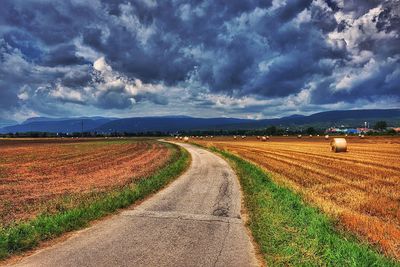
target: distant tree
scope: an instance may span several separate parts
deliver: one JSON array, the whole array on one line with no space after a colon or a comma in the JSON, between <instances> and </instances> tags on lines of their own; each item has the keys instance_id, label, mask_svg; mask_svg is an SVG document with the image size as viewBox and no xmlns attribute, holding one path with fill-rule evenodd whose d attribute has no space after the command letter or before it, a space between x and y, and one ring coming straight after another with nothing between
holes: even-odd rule
<instances>
[{"instance_id":1,"label":"distant tree","mask_svg":"<svg viewBox=\"0 0 400 267\"><path fill-rule=\"evenodd\" d=\"M275 126L271 126L266 129L266 134L269 135L275 135L277 132L277 127Z\"/></svg>"},{"instance_id":2,"label":"distant tree","mask_svg":"<svg viewBox=\"0 0 400 267\"><path fill-rule=\"evenodd\" d=\"M285 134L285 129L281 128L278 128L276 134L277 135L279 136Z\"/></svg>"},{"instance_id":3,"label":"distant tree","mask_svg":"<svg viewBox=\"0 0 400 267\"><path fill-rule=\"evenodd\" d=\"M387 124L386 121L379 121L375 123L374 128L374 129L379 130L383 130L387 128Z\"/></svg>"},{"instance_id":4,"label":"distant tree","mask_svg":"<svg viewBox=\"0 0 400 267\"><path fill-rule=\"evenodd\" d=\"M396 135L396 131L393 129L391 129L387 131L387 134L392 135Z\"/></svg>"},{"instance_id":5,"label":"distant tree","mask_svg":"<svg viewBox=\"0 0 400 267\"><path fill-rule=\"evenodd\" d=\"M313 127L309 127L306 129L306 133L310 135L314 135L316 132L316 131Z\"/></svg>"}]
</instances>

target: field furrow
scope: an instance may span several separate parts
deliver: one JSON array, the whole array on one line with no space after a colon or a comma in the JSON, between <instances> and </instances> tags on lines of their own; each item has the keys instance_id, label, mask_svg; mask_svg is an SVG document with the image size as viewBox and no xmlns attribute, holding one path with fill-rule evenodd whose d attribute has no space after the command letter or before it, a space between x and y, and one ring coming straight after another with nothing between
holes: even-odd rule
<instances>
[{"instance_id":1,"label":"field furrow","mask_svg":"<svg viewBox=\"0 0 400 267\"><path fill-rule=\"evenodd\" d=\"M311 174L315 174L319 177L323 177L330 178L330 180L324 179L325 183L330 183L333 181L340 182L349 186L368 192L372 192L379 195L382 194L395 200L400 199L400 191L396 190L395 184L400 182L400 177L398 176L398 172L391 170L385 170L382 168L371 165L367 166L360 166L356 170L353 163L339 162L335 159L319 158L320 157L295 155L273 151L265 151L257 148L249 148L237 153L246 154L262 155L266 160L266 161L274 159L278 161L284 161L299 168L303 168ZM264 164L260 159L254 158L253 161L261 165ZM310 180L308 176L307 180Z\"/></svg>"},{"instance_id":2,"label":"field furrow","mask_svg":"<svg viewBox=\"0 0 400 267\"><path fill-rule=\"evenodd\" d=\"M65 197L94 192L101 192L130 183L134 179L148 176L167 162L171 154L169 149L163 144L152 141L143 141L131 139L115 140L106 140L102 139L92 140L83 139L78 141L61 140L57 142L50 140L18 140L1 141L0 146L1 151L0 170L0 226L32 217L40 211L45 203Z\"/></svg>"},{"instance_id":3,"label":"field furrow","mask_svg":"<svg viewBox=\"0 0 400 267\"><path fill-rule=\"evenodd\" d=\"M330 151L329 141L322 138L307 138L299 139L292 137L272 137L268 142L260 142L253 137L249 137L244 140L235 141L230 138L216 138L205 140L192 140L203 145L216 147L238 155L255 163L273 173L277 183L283 183L291 188L304 194L305 198L340 220L342 226L374 244L378 245L385 252L400 259L400 145L399 138L380 137L361 139L353 137L348 137L348 153L334 153Z\"/></svg>"}]
</instances>

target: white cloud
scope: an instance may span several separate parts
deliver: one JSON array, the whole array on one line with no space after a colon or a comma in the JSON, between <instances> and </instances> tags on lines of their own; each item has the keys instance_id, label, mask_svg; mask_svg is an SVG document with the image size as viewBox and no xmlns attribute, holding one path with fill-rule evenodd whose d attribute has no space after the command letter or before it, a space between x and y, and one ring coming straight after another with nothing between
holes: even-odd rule
<instances>
[{"instance_id":1,"label":"white cloud","mask_svg":"<svg viewBox=\"0 0 400 267\"><path fill-rule=\"evenodd\" d=\"M113 94L113 98L119 98L121 102L119 103L127 103L124 99L130 101L131 104L136 103L135 97L144 96L150 100L160 101L160 96L163 92L165 87L161 84L148 84L144 83L139 79L130 79L124 75L118 72L113 70L111 66L106 63L104 56L94 61L93 65L94 69L98 71L97 77L94 77L93 83L89 90L96 98L101 98L107 96L111 92L115 92L119 94Z\"/></svg>"},{"instance_id":2,"label":"white cloud","mask_svg":"<svg viewBox=\"0 0 400 267\"><path fill-rule=\"evenodd\" d=\"M309 89L302 89L299 93L292 95L289 96L283 99L284 106L289 108L298 109L302 107L306 106L310 103L311 93L312 90L308 88Z\"/></svg>"},{"instance_id":3,"label":"white cloud","mask_svg":"<svg viewBox=\"0 0 400 267\"><path fill-rule=\"evenodd\" d=\"M271 12L275 11L275 10L285 6L287 4L286 0L273 0L272 2L272 6L270 7L268 11Z\"/></svg>"},{"instance_id":4,"label":"white cloud","mask_svg":"<svg viewBox=\"0 0 400 267\"><path fill-rule=\"evenodd\" d=\"M371 51L365 50L361 50L359 53L355 54L352 55L350 63L351 65L355 65L364 64L369 61L374 57L374 55Z\"/></svg>"},{"instance_id":5,"label":"white cloud","mask_svg":"<svg viewBox=\"0 0 400 267\"><path fill-rule=\"evenodd\" d=\"M346 90L350 90L352 87L361 82L369 78L377 69L377 65L376 60L372 59L361 69L355 69L350 71L352 72L345 73L341 76L339 76L339 78L334 89L334 91Z\"/></svg>"},{"instance_id":6,"label":"white cloud","mask_svg":"<svg viewBox=\"0 0 400 267\"><path fill-rule=\"evenodd\" d=\"M236 17L233 19L224 23L224 25L226 28L229 36L231 37L241 32L249 32L249 28L250 29L254 27L259 23L262 18L268 14L268 9L264 9L258 7L253 10L249 12L243 12L240 16Z\"/></svg>"},{"instance_id":7,"label":"white cloud","mask_svg":"<svg viewBox=\"0 0 400 267\"><path fill-rule=\"evenodd\" d=\"M156 84L144 83L139 79L131 79L124 75L114 70L106 61L103 56L93 62L93 73L88 74L91 79L90 83L82 87L69 87L64 84L60 78L52 82L47 82L30 86L24 84L20 89L18 96L19 100L28 105L34 105L43 108L49 103L56 104L57 102L68 103L98 107L106 109L129 109L134 104L140 101L146 100L158 104L164 104L167 100L163 99L163 93L165 90L165 86L161 84ZM40 67L42 72L65 72L64 78L68 76L69 79L80 78L81 75L89 69L60 69Z\"/></svg>"},{"instance_id":8,"label":"white cloud","mask_svg":"<svg viewBox=\"0 0 400 267\"><path fill-rule=\"evenodd\" d=\"M336 12L334 16L338 24L344 22L347 26L344 30L340 31L335 30L331 32L326 36L328 37L327 42L332 45L336 44L337 40L344 40L348 49L350 49L352 53L357 53L359 48L359 44L364 41L368 39L377 40L389 39L397 36L397 33L393 31L391 32L379 31L377 27L378 20L376 18L383 10L383 6L378 6L378 7L370 9L367 13L357 18L355 16L354 12L350 12L346 13L342 11Z\"/></svg>"},{"instance_id":9,"label":"white cloud","mask_svg":"<svg viewBox=\"0 0 400 267\"><path fill-rule=\"evenodd\" d=\"M18 98L23 101L25 101L29 100L29 95L27 91L26 93L26 89L22 88L18 95Z\"/></svg>"},{"instance_id":10,"label":"white cloud","mask_svg":"<svg viewBox=\"0 0 400 267\"><path fill-rule=\"evenodd\" d=\"M138 0L138 1L143 3L149 8L153 8L157 7L157 4L158 6L157 0Z\"/></svg>"},{"instance_id":11,"label":"white cloud","mask_svg":"<svg viewBox=\"0 0 400 267\"><path fill-rule=\"evenodd\" d=\"M139 42L144 46L148 41L157 31L156 25L153 23L149 25L143 24L135 13L136 13L134 9L130 3L126 4L120 4L119 6L121 14L116 21L116 23L125 26L131 33L135 35Z\"/></svg>"},{"instance_id":12,"label":"white cloud","mask_svg":"<svg viewBox=\"0 0 400 267\"><path fill-rule=\"evenodd\" d=\"M190 4L183 4L179 6L179 11L178 9L179 17L184 21L188 21L191 17L191 8Z\"/></svg>"},{"instance_id":13,"label":"white cloud","mask_svg":"<svg viewBox=\"0 0 400 267\"><path fill-rule=\"evenodd\" d=\"M332 10L324 0L312 0L314 1L310 4L313 6L317 7L321 10L327 13L333 12L332 11Z\"/></svg>"},{"instance_id":14,"label":"white cloud","mask_svg":"<svg viewBox=\"0 0 400 267\"><path fill-rule=\"evenodd\" d=\"M99 58L101 55L101 54L90 47L83 44L82 37L78 37L80 38L75 38L73 41L73 43L76 49L76 51L75 53L77 57L82 57L87 60L92 62Z\"/></svg>"},{"instance_id":15,"label":"white cloud","mask_svg":"<svg viewBox=\"0 0 400 267\"><path fill-rule=\"evenodd\" d=\"M248 107L258 106L262 106L270 104L272 102L269 100L264 100L258 99L255 97L248 96L240 97L234 97L225 95L221 95L208 93L206 94L200 94L197 98L211 102L215 107L220 108L239 108L244 109Z\"/></svg>"},{"instance_id":16,"label":"white cloud","mask_svg":"<svg viewBox=\"0 0 400 267\"><path fill-rule=\"evenodd\" d=\"M81 92L67 87L62 86L59 82L55 86L49 93L50 96L56 99L60 99L60 100L72 102L83 103L84 98Z\"/></svg>"},{"instance_id":17,"label":"white cloud","mask_svg":"<svg viewBox=\"0 0 400 267\"><path fill-rule=\"evenodd\" d=\"M293 20L294 25L298 28L301 24L310 22L311 20L311 13L309 9L305 9L297 15Z\"/></svg>"},{"instance_id":18,"label":"white cloud","mask_svg":"<svg viewBox=\"0 0 400 267\"><path fill-rule=\"evenodd\" d=\"M380 5L369 10L364 14L357 17L354 12L337 11L334 15L337 22L346 25L341 31L335 30L327 34L327 43L333 47L340 50L346 50L348 54L346 61L346 65L334 69L333 76L336 82L329 88L333 91L353 90L359 85L378 75L383 67L394 66L393 62L389 62L390 59L379 57L379 53L375 54L372 50L368 50L361 44L364 42L379 42L392 39L399 36L395 31L380 31L377 26L378 21L377 17L384 11L383 7Z\"/></svg>"},{"instance_id":19,"label":"white cloud","mask_svg":"<svg viewBox=\"0 0 400 267\"><path fill-rule=\"evenodd\" d=\"M94 69L95 69L100 72L107 75L107 74L111 73L112 69L105 61L105 58L103 57L101 57L97 59L93 64Z\"/></svg>"},{"instance_id":20,"label":"white cloud","mask_svg":"<svg viewBox=\"0 0 400 267\"><path fill-rule=\"evenodd\" d=\"M261 61L258 65L258 69L260 72L264 72L265 73L269 72L270 67L273 63L273 60L269 61Z\"/></svg>"},{"instance_id":21,"label":"white cloud","mask_svg":"<svg viewBox=\"0 0 400 267\"><path fill-rule=\"evenodd\" d=\"M385 82L388 83L390 83L396 80L396 79L400 79L400 68L398 69L396 69L385 78Z\"/></svg>"},{"instance_id":22,"label":"white cloud","mask_svg":"<svg viewBox=\"0 0 400 267\"><path fill-rule=\"evenodd\" d=\"M194 17L204 17L206 14L205 8L210 4L207 2L203 2L196 5L192 5L187 3L183 4L180 4L178 8L175 13L181 20L185 22L190 20Z\"/></svg>"}]
</instances>

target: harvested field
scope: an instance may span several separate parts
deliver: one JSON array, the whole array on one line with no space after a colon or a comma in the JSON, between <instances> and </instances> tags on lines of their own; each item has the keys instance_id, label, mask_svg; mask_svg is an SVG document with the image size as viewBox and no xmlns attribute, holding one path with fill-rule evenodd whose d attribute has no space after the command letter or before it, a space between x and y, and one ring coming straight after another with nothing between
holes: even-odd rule
<instances>
[{"instance_id":1,"label":"harvested field","mask_svg":"<svg viewBox=\"0 0 400 267\"><path fill-rule=\"evenodd\" d=\"M326 140L322 137L318 137L299 139L295 137L272 137L268 142L262 142L253 137L249 137L245 140L235 140L231 137L201 140L195 139L190 141L208 146L212 146L229 151L255 163L272 173L277 183L283 184L303 194L307 200L315 204L328 213L338 218L341 226L374 244L378 246L386 253L400 259L400 137L367 137L363 140L356 137L348 137L348 153L331 153L329 144L330 140Z\"/></svg>"},{"instance_id":2,"label":"harvested field","mask_svg":"<svg viewBox=\"0 0 400 267\"><path fill-rule=\"evenodd\" d=\"M129 139L98 139L94 140L86 139L73 140L69 139L29 139L25 140L0 140L0 225L4 226L22 219L27 219L49 208L47 203L55 202L59 199L73 196L75 198L96 192L101 192L128 184L134 179L150 175L165 164L169 159L171 152L164 144L152 141Z\"/></svg>"}]
</instances>

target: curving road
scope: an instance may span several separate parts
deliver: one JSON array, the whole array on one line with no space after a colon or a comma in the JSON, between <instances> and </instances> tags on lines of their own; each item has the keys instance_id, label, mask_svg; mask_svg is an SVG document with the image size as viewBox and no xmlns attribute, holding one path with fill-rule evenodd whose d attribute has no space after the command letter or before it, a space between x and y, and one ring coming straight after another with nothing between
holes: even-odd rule
<instances>
[{"instance_id":1,"label":"curving road","mask_svg":"<svg viewBox=\"0 0 400 267\"><path fill-rule=\"evenodd\" d=\"M133 209L125 211L106 220L102 221L87 229L78 232L65 241L40 251L22 260L16 266L168 266L258 266L254 250L246 231L245 227L240 217L241 195L237 178L228 164L221 158L203 149L187 144L180 144L192 154L192 163L188 171L172 183L166 188Z\"/></svg>"}]
</instances>

